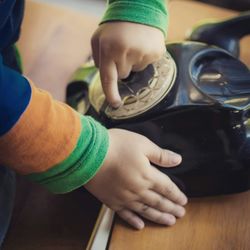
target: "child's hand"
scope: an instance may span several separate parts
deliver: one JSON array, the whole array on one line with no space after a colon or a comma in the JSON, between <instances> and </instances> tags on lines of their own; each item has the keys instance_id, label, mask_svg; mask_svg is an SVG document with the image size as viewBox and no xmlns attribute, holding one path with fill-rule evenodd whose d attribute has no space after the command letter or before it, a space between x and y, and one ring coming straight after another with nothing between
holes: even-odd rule
<instances>
[{"instance_id":1,"label":"child's hand","mask_svg":"<svg viewBox=\"0 0 250 250\"><path fill-rule=\"evenodd\" d=\"M163 167L169 167L178 165L181 161L181 157L168 150L163 150L145 137L125 130L117 129L109 129L110 143L110 147L103 165L94 178L88 182L85 186L89 191L105 204L118 213L118 215L135 228L140 229L144 228L144 222L139 216L143 217L157 223L168 225L173 225L176 221L176 217L181 217L186 213L183 207L187 202L187 198L170 179L170 178L153 167L150 162L154 163Z\"/></svg>"},{"instance_id":2,"label":"child's hand","mask_svg":"<svg viewBox=\"0 0 250 250\"><path fill-rule=\"evenodd\" d=\"M126 22L109 22L101 25L94 34L92 38L92 50L95 63L100 70L100 75L103 88L105 94L108 102L113 106L116 107L121 104L121 99L118 90L117 83L118 79L123 79L129 76L130 71L140 71L150 64L161 58L165 51L164 35L159 29L141 24Z\"/></svg>"}]
</instances>

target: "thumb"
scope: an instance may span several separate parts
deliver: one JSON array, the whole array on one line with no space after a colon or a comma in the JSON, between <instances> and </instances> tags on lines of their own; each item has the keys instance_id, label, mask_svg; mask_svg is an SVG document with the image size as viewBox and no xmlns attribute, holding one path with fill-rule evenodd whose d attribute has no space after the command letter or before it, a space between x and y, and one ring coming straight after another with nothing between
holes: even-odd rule
<instances>
[{"instance_id":1,"label":"thumb","mask_svg":"<svg viewBox=\"0 0 250 250\"><path fill-rule=\"evenodd\" d=\"M182 160L182 156L169 150L163 149L158 146L152 142L150 141L149 145L147 147L147 153L145 154L151 162L159 166L164 167L174 167L180 164Z\"/></svg>"}]
</instances>

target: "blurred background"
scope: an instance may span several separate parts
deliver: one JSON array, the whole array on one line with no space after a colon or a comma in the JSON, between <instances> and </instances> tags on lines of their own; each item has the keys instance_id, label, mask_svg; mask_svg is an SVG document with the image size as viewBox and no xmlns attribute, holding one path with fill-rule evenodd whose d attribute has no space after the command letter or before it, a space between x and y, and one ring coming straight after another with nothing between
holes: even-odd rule
<instances>
[{"instance_id":1,"label":"blurred background","mask_svg":"<svg viewBox=\"0 0 250 250\"><path fill-rule=\"evenodd\" d=\"M212 4L218 6L227 8L236 10L243 11L250 10L250 0L217 0L200 0L200 2L202 2Z\"/></svg>"},{"instance_id":2,"label":"blurred background","mask_svg":"<svg viewBox=\"0 0 250 250\"><path fill-rule=\"evenodd\" d=\"M106 3L106 1L104 0L36 0L34 1L40 2L51 3L49 4L63 5L63 6L71 8L77 11L84 12L82 11L88 12L97 16L101 16L105 9Z\"/></svg>"},{"instance_id":3,"label":"blurred background","mask_svg":"<svg viewBox=\"0 0 250 250\"><path fill-rule=\"evenodd\" d=\"M64 6L72 8L78 11L82 11L84 10L89 12L97 16L101 16L105 8L106 2L105 0L37 0L35 1L45 2L53 4L57 4L64 5ZM226 8L231 9L242 11L250 10L250 0L186 0L189 1L197 1L206 3ZM172 1L179 1L177 0L169 0L169 2Z\"/></svg>"}]
</instances>

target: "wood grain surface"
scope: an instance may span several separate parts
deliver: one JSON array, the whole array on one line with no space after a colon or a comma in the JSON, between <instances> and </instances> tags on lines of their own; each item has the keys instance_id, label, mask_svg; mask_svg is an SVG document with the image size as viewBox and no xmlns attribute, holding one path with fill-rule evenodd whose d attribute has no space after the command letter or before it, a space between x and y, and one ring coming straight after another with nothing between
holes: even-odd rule
<instances>
[{"instance_id":1,"label":"wood grain surface","mask_svg":"<svg viewBox=\"0 0 250 250\"><path fill-rule=\"evenodd\" d=\"M143 250L160 250L164 249L169 250L250 250L250 242L249 238L250 232L250 217L249 213L250 207L250 192L240 194L228 196L207 198L195 199L190 200L186 208L187 210L186 216L182 219L177 221L176 225L172 227L159 226L148 222L145 229L141 231L133 230L120 220L116 218L116 220L109 248L111 250L134 250L138 249Z\"/></svg>"},{"instance_id":2,"label":"wood grain surface","mask_svg":"<svg viewBox=\"0 0 250 250\"><path fill-rule=\"evenodd\" d=\"M110 241L109 249L112 250L172 250L250 250L250 192L246 192L241 194L195 199L191 199L186 207L187 211L186 216L182 219L177 221L176 225L172 227L166 227L147 222L145 230L139 231L134 230L117 218L116 219ZM195 24L201 20L209 18L221 19L235 16L235 12L209 6L195 2L177 1L172 1L169 6L170 12L170 20L168 41L178 40L182 40L188 31ZM250 38L246 37L242 43L242 51L241 55L243 60L250 65Z\"/></svg>"}]
</instances>

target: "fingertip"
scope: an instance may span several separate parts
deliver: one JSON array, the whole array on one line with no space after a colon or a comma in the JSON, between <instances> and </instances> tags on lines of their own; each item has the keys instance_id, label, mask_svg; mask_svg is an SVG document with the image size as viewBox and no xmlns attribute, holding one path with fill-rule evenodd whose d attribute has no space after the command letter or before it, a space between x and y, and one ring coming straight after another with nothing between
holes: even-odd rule
<instances>
[{"instance_id":1,"label":"fingertip","mask_svg":"<svg viewBox=\"0 0 250 250\"><path fill-rule=\"evenodd\" d=\"M131 226L137 230L142 230L145 226L145 225L142 219L135 215L131 216L128 220L127 218L127 221Z\"/></svg>"},{"instance_id":2,"label":"fingertip","mask_svg":"<svg viewBox=\"0 0 250 250\"><path fill-rule=\"evenodd\" d=\"M134 228L138 230L140 230L144 228L145 226L144 221L140 218L133 212L129 210L124 210L117 212L119 216L123 219L130 225Z\"/></svg>"},{"instance_id":3,"label":"fingertip","mask_svg":"<svg viewBox=\"0 0 250 250\"><path fill-rule=\"evenodd\" d=\"M175 166L179 165L182 161L182 156L178 154L171 151L168 152L169 156L169 161L170 165Z\"/></svg>"},{"instance_id":4,"label":"fingertip","mask_svg":"<svg viewBox=\"0 0 250 250\"><path fill-rule=\"evenodd\" d=\"M108 100L109 103L112 107L116 109L120 107L122 104L122 102L120 96L119 97L115 97L111 100L110 101Z\"/></svg>"},{"instance_id":5,"label":"fingertip","mask_svg":"<svg viewBox=\"0 0 250 250\"><path fill-rule=\"evenodd\" d=\"M186 212L185 208L181 207L182 208L179 208L177 217L180 218L182 218L186 213Z\"/></svg>"},{"instance_id":6,"label":"fingertip","mask_svg":"<svg viewBox=\"0 0 250 250\"><path fill-rule=\"evenodd\" d=\"M134 229L141 230L145 227L145 226L144 222L142 220L139 220L135 221L135 222L133 226L136 228Z\"/></svg>"},{"instance_id":7,"label":"fingertip","mask_svg":"<svg viewBox=\"0 0 250 250\"><path fill-rule=\"evenodd\" d=\"M122 105L122 101L119 93L118 84L118 74L117 70L116 65L113 61L107 58L101 58L103 59L99 62L100 66L100 76L104 94L105 94L107 101L112 107L117 108Z\"/></svg>"},{"instance_id":8,"label":"fingertip","mask_svg":"<svg viewBox=\"0 0 250 250\"><path fill-rule=\"evenodd\" d=\"M162 223L168 226L171 226L175 224L176 223L176 219L175 216L169 214L165 214L162 218Z\"/></svg>"},{"instance_id":9,"label":"fingertip","mask_svg":"<svg viewBox=\"0 0 250 250\"><path fill-rule=\"evenodd\" d=\"M109 83L103 83L103 90L106 97L107 101L112 107L117 108L121 106L122 102L118 89L116 85L118 84L116 83L111 82Z\"/></svg>"},{"instance_id":10,"label":"fingertip","mask_svg":"<svg viewBox=\"0 0 250 250\"><path fill-rule=\"evenodd\" d=\"M183 194L184 198L183 196L183 200L181 204L183 206L187 205L188 201L188 200L187 196Z\"/></svg>"},{"instance_id":11,"label":"fingertip","mask_svg":"<svg viewBox=\"0 0 250 250\"><path fill-rule=\"evenodd\" d=\"M175 225L176 223L176 219L173 215L169 221L169 226Z\"/></svg>"},{"instance_id":12,"label":"fingertip","mask_svg":"<svg viewBox=\"0 0 250 250\"><path fill-rule=\"evenodd\" d=\"M185 194L181 192L181 194L177 200L176 201L179 205L184 206L188 203L188 199Z\"/></svg>"},{"instance_id":13,"label":"fingertip","mask_svg":"<svg viewBox=\"0 0 250 250\"><path fill-rule=\"evenodd\" d=\"M109 104L114 108L119 108L122 104L122 102L118 87L118 78L115 78L114 80L110 82L109 88L108 91L110 92L106 93L107 98L108 96L110 100Z\"/></svg>"}]
</instances>

